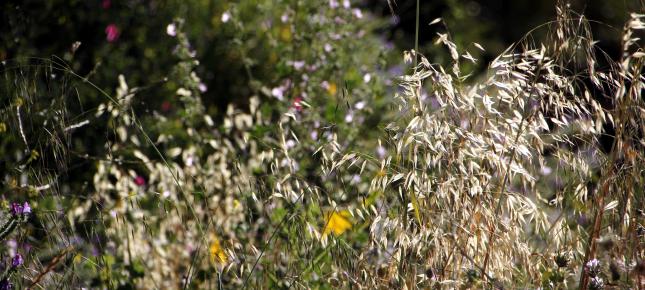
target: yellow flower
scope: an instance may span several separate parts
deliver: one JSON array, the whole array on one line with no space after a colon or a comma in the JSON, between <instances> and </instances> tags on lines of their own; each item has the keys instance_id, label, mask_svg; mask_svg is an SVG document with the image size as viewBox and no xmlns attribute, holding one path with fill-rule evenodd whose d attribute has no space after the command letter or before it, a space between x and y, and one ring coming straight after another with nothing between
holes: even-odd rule
<instances>
[{"instance_id":1,"label":"yellow flower","mask_svg":"<svg viewBox=\"0 0 645 290\"><path fill-rule=\"evenodd\" d=\"M326 221L326 225L323 231L323 236L325 236L332 232L337 236L341 235L343 233L347 230L352 228L352 225L348 218L349 214L347 211L338 212L334 211L333 213L327 215Z\"/></svg>"},{"instance_id":2,"label":"yellow flower","mask_svg":"<svg viewBox=\"0 0 645 290\"><path fill-rule=\"evenodd\" d=\"M228 258L226 254L221 247L220 243L217 237L213 237L213 240L210 245L209 248L210 259L212 263L217 264L224 264L227 262Z\"/></svg>"},{"instance_id":3,"label":"yellow flower","mask_svg":"<svg viewBox=\"0 0 645 290\"><path fill-rule=\"evenodd\" d=\"M337 91L337 85L334 83L330 83L327 89L327 91L331 96L336 95Z\"/></svg>"}]
</instances>

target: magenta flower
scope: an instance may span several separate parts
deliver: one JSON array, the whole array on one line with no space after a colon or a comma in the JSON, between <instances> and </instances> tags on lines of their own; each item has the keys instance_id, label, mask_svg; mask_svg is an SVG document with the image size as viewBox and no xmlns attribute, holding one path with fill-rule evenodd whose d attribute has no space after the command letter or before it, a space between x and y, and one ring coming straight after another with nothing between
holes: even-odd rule
<instances>
[{"instance_id":1,"label":"magenta flower","mask_svg":"<svg viewBox=\"0 0 645 290\"><path fill-rule=\"evenodd\" d=\"M141 176L137 176L134 180L135 184L138 186L144 186L146 182L144 178Z\"/></svg>"},{"instance_id":2,"label":"magenta flower","mask_svg":"<svg viewBox=\"0 0 645 290\"><path fill-rule=\"evenodd\" d=\"M118 28L115 24L109 24L106 28L105 30L107 42L114 42L119 38L120 34L120 32Z\"/></svg>"}]
</instances>

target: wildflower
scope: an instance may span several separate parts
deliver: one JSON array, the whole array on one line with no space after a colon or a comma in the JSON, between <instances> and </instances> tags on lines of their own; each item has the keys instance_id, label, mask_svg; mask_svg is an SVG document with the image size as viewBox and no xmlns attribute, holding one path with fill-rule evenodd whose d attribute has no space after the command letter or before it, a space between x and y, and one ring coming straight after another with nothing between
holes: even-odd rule
<instances>
[{"instance_id":1,"label":"wildflower","mask_svg":"<svg viewBox=\"0 0 645 290\"><path fill-rule=\"evenodd\" d=\"M303 68L305 64L305 62L303 61L295 61L293 62L292 63L293 67L297 70L299 70Z\"/></svg>"},{"instance_id":2,"label":"wildflower","mask_svg":"<svg viewBox=\"0 0 645 290\"><path fill-rule=\"evenodd\" d=\"M9 290L13 289L13 284L6 279L6 278L1 281L0 282L0 290Z\"/></svg>"},{"instance_id":3,"label":"wildflower","mask_svg":"<svg viewBox=\"0 0 645 290\"><path fill-rule=\"evenodd\" d=\"M347 113L344 120L345 120L346 123L351 123L354 119L353 113L349 112L351 113Z\"/></svg>"},{"instance_id":4,"label":"wildflower","mask_svg":"<svg viewBox=\"0 0 645 290\"><path fill-rule=\"evenodd\" d=\"M120 34L119 28L114 24L109 24L106 28L105 30L107 42L114 42L119 38Z\"/></svg>"},{"instance_id":5,"label":"wildflower","mask_svg":"<svg viewBox=\"0 0 645 290\"><path fill-rule=\"evenodd\" d=\"M336 95L337 91L337 87L335 83L330 83L327 88L327 92L331 95Z\"/></svg>"},{"instance_id":6,"label":"wildflower","mask_svg":"<svg viewBox=\"0 0 645 290\"><path fill-rule=\"evenodd\" d=\"M285 88L281 86L274 88L271 91L271 95L275 97L279 100L281 101L285 98L284 97Z\"/></svg>"},{"instance_id":7,"label":"wildflower","mask_svg":"<svg viewBox=\"0 0 645 290\"><path fill-rule=\"evenodd\" d=\"M175 37L177 33L176 29L176 25L173 23L169 24L168 25L166 28L166 33L170 36Z\"/></svg>"},{"instance_id":8,"label":"wildflower","mask_svg":"<svg viewBox=\"0 0 645 290\"><path fill-rule=\"evenodd\" d=\"M379 145L376 150L377 155L379 159L383 159L387 153L386 149L383 146Z\"/></svg>"},{"instance_id":9,"label":"wildflower","mask_svg":"<svg viewBox=\"0 0 645 290\"><path fill-rule=\"evenodd\" d=\"M194 157L191 155L190 155L185 159L185 163L187 167L192 167L194 164Z\"/></svg>"},{"instance_id":10,"label":"wildflower","mask_svg":"<svg viewBox=\"0 0 645 290\"><path fill-rule=\"evenodd\" d=\"M540 173L543 175L549 175L552 171L552 169L551 168L547 166L543 166L542 168L541 166Z\"/></svg>"},{"instance_id":11,"label":"wildflower","mask_svg":"<svg viewBox=\"0 0 645 290\"><path fill-rule=\"evenodd\" d=\"M111 0L103 0L102 3L102 8L105 9L109 9L111 6Z\"/></svg>"},{"instance_id":12,"label":"wildflower","mask_svg":"<svg viewBox=\"0 0 645 290\"><path fill-rule=\"evenodd\" d=\"M207 87L204 83L199 83L198 88L200 92L204 93L206 92L208 88Z\"/></svg>"},{"instance_id":13,"label":"wildflower","mask_svg":"<svg viewBox=\"0 0 645 290\"><path fill-rule=\"evenodd\" d=\"M343 0L343 6L346 10L347 9L351 8L351 4L349 0Z\"/></svg>"},{"instance_id":14,"label":"wildflower","mask_svg":"<svg viewBox=\"0 0 645 290\"><path fill-rule=\"evenodd\" d=\"M294 140L290 139L285 142L285 147L288 149L294 148L296 146L296 142Z\"/></svg>"},{"instance_id":15,"label":"wildflower","mask_svg":"<svg viewBox=\"0 0 645 290\"><path fill-rule=\"evenodd\" d=\"M215 264L224 264L227 262L228 258L226 254L221 247L219 240L215 237L214 237L209 247L209 254L211 262Z\"/></svg>"},{"instance_id":16,"label":"wildflower","mask_svg":"<svg viewBox=\"0 0 645 290\"><path fill-rule=\"evenodd\" d=\"M364 18L363 17L362 11L360 9L356 8L352 10L353 15L357 18L360 19Z\"/></svg>"},{"instance_id":17,"label":"wildflower","mask_svg":"<svg viewBox=\"0 0 645 290\"><path fill-rule=\"evenodd\" d=\"M285 13L281 15L281 18L280 18L283 23L284 23L288 22L289 18L289 15L286 13Z\"/></svg>"},{"instance_id":18,"label":"wildflower","mask_svg":"<svg viewBox=\"0 0 645 290\"><path fill-rule=\"evenodd\" d=\"M337 236L341 235L343 233L347 230L352 228L352 224L347 217L349 212L345 211L338 213L336 210L332 213L327 215L326 223L325 227L323 231L323 236L325 236L332 232Z\"/></svg>"},{"instance_id":19,"label":"wildflower","mask_svg":"<svg viewBox=\"0 0 645 290\"><path fill-rule=\"evenodd\" d=\"M324 47L324 51L327 52L331 52L333 48L329 43L325 43Z\"/></svg>"},{"instance_id":20,"label":"wildflower","mask_svg":"<svg viewBox=\"0 0 645 290\"><path fill-rule=\"evenodd\" d=\"M353 184L358 184L361 180L360 175L356 174L355 173L352 177L352 178L350 183Z\"/></svg>"},{"instance_id":21,"label":"wildflower","mask_svg":"<svg viewBox=\"0 0 645 290\"><path fill-rule=\"evenodd\" d=\"M12 262L12 267L17 267L23 264L24 262L24 260L20 253L18 253L13 257Z\"/></svg>"},{"instance_id":22,"label":"wildflower","mask_svg":"<svg viewBox=\"0 0 645 290\"><path fill-rule=\"evenodd\" d=\"M330 0L329 3L330 8L334 9L339 7L339 4L337 0Z\"/></svg>"},{"instance_id":23,"label":"wildflower","mask_svg":"<svg viewBox=\"0 0 645 290\"><path fill-rule=\"evenodd\" d=\"M31 213L31 208L29 204L27 203L29 202L25 202L23 205L23 212L24 214L28 214Z\"/></svg>"},{"instance_id":24,"label":"wildflower","mask_svg":"<svg viewBox=\"0 0 645 290\"><path fill-rule=\"evenodd\" d=\"M221 19L222 23L226 23L231 19L231 15L230 12L227 11L222 14Z\"/></svg>"},{"instance_id":25,"label":"wildflower","mask_svg":"<svg viewBox=\"0 0 645 290\"><path fill-rule=\"evenodd\" d=\"M366 105L365 101L361 101L357 102L354 106L355 109L360 110L364 109Z\"/></svg>"},{"instance_id":26,"label":"wildflower","mask_svg":"<svg viewBox=\"0 0 645 290\"><path fill-rule=\"evenodd\" d=\"M20 215L27 214L31 213L31 208L27 201L22 205L21 205L17 203L12 203L10 210L11 214L15 216Z\"/></svg>"},{"instance_id":27,"label":"wildflower","mask_svg":"<svg viewBox=\"0 0 645 290\"><path fill-rule=\"evenodd\" d=\"M297 111L301 111L302 109L302 104L303 98L299 96L295 98L293 102L293 106Z\"/></svg>"},{"instance_id":28,"label":"wildflower","mask_svg":"<svg viewBox=\"0 0 645 290\"><path fill-rule=\"evenodd\" d=\"M365 74L363 78L364 82L365 83L369 83L371 79L371 75L368 73L369 74Z\"/></svg>"},{"instance_id":29,"label":"wildflower","mask_svg":"<svg viewBox=\"0 0 645 290\"><path fill-rule=\"evenodd\" d=\"M189 97L193 94L192 93L190 90L183 88L179 88L176 92L176 93L178 96Z\"/></svg>"},{"instance_id":30,"label":"wildflower","mask_svg":"<svg viewBox=\"0 0 645 290\"><path fill-rule=\"evenodd\" d=\"M138 186L144 186L146 182L144 178L145 177L139 176L137 176L134 180L135 184Z\"/></svg>"}]
</instances>

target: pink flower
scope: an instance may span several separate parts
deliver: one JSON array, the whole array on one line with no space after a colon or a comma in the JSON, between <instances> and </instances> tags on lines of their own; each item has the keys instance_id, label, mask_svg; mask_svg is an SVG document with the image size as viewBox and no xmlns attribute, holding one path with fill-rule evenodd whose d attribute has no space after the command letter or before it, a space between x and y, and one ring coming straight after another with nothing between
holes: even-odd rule
<instances>
[{"instance_id":1,"label":"pink flower","mask_svg":"<svg viewBox=\"0 0 645 290\"><path fill-rule=\"evenodd\" d=\"M115 24L112 23L107 26L105 30L107 42L114 42L119 38L120 34L120 32L118 28Z\"/></svg>"},{"instance_id":2,"label":"pink flower","mask_svg":"<svg viewBox=\"0 0 645 290\"><path fill-rule=\"evenodd\" d=\"M298 96L298 97L295 98L293 102L293 106L297 111L301 111L303 107L302 106L301 102L303 101L303 98Z\"/></svg>"},{"instance_id":3,"label":"pink flower","mask_svg":"<svg viewBox=\"0 0 645 290\"><path fill-rule=\"evenodd\" d=\"M141 176L137 176L134 180L135 184L138 186L144 186L146 182L144 178Z\"/></svg>"}]
</instances>

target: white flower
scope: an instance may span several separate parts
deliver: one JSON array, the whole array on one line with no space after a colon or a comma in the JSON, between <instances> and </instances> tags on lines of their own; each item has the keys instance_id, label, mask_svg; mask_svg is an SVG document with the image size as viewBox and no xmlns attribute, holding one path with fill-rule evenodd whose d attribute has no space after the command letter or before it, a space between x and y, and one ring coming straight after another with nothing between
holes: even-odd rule
<instances>
[{"instance_id":1,"label":"white flower","mask_svg":"<svg viewBox=\"0 0 645 290\"><path fill-rule=\"evenodd\" d=\"M296 146L296 142L293 140L290 139L285 142L286 149L290 149Z\"/></svg>"},{"instance_id":2,"label":"white flower","mask_svg":"<svg viewBox=\"0 0 645 290\"><path fill-rule=\"evenodd\" d=\"M191 96L193 94L190 91L184 88L179 88L176 92L177 95L187 97Z\"/></svg>"},{"instance_id":3,"label":"white flower","mask_svg":"<svg viewBox=\"0 0 645 290\"><path fill-rule=\"evenodd\" d=\"M305 64L305 62L303 61L294 61L293 63L293 67L297 70L299 70L303 68Z\"/></svg>"},{"instance_id":4,"label":"white flower","mask_svg":"<svg viewBox=\"0 0 645 290\"><path fill-rule=\"evenodd\" d=\"M326 43L324 46L324 51L327 52L331 52L333 48L329 43Z\"/></svg>"},{"instance_id":5,"label":"white flower","mask_svg":"<svg viewBox=\"0 0 645 290\"><path fill-rule=\"evenodd\" d=\"M286 23L289 19L289 15L287 13L283 13L285 14L282 14L281 18L280 18L283 23Z\"/></svg>"},{"instance_id":6,"label":"white flower","mask_svg":"<svg viewBox=\"0 0 645 290\"><path fill-rule=\"evenodd\" d=\"M177 33L176 29L176 25L173 23L169 24L168 25L166 28L166 33L170 36L175 37Z\"/></svg>"},{"instance_id":7,"label":"white flower","mask_svg":"<svg viewBox=\"0 0 645 290\"><path fill-rule=\"evenodd\" d=\"M345 122L348 123L352 122L353 120L353 114L351 113L347 113L349 114L346 114L345 118Z\"/></svg>"},{"instance_id":8,"label":"white flower","mask_svg":"<svg viewBox=\"0 0 645 290\"><path fill-rule=\"evenodd\" d=\"M337 0L330 0L329 3L330 8L334 9L339 7L339 4Z\"/></svg>"},{"instance_id":9,"label":"white flower","mask_svg":"<svg viewBox=\"0 0 645 290\"><path fill-rule=\"evenodd\" d=\"M550 167L546 166L542 167L541 168L541 174L544 175L549 175L552 171L552 169Z\"/></svg>"},{"instance_id":10,"label":"white flower","mask_svg":"<svg viewBox=\"0 0 645 290\"><path fill-rule=\"evenodd\" d=\"M221 21L224 23L226 23L231 19L231 15L230 12L227 11L223 13L221 17Z\"/></svg>"},{"instance_id":11,"label":"white flower","mask_svg":"<svg viewBox=\"0 0 645 290\"><path fill-rule=\"evenodd\" d=\"M354 107L356 108L354 109L361 110L366 107L364 106L366 105L364 101L360 101L356 103Z\"/></svg>"},{"instance_id":12,"label":"white flower","mask_svg":"<svg viewBox=\"0 0 645 290\"><path fill-rule=\"evenodd\" d=\"M351 6L350 1L348 0L343 0L343 7L347 9L349 9Z\"/></svg>"},{"instance_id":13,"label":"white flower","mask_svg":"<svg viewBox=\"0 0 645 290\"><path fill-rule=\"evenodd\" d=\"M279 100L281 100L282 101L284 97L284 88L282 87L277 87L272 89L271 94Z\"/></svg>"},{"instance_id":14,"label":"white flower","mask_svg":"<svg viewBox=\"0 0 645 290\"><path fill-rule=\"evenodd\" d=\"M201 90L199 91L203 93L207 91L207 87L204 83L201 83L198 85L198 89Z\"/></svg>"},{"instance_id":15,"label":"white flower","mask_svg":"<svg viewBox=\"0 0 645 290\"><path fill-rule=\"evenodd\" d=\"M360 19L364 18L363 17L362 11L360 9L356 8L352 10L353 15L357 18Z\"/></svg>"},{"instance_id":16,"label":"white flower","mask_svg":"<svg viewBox=\"0 0 645 290\"><path fill-rule=\"evenodd\" d=\"M365 74L363 78L363 79L365 83L369 83L371 79L371 75L368 73L369 74Z\"/></svg>"}]
</instances>

